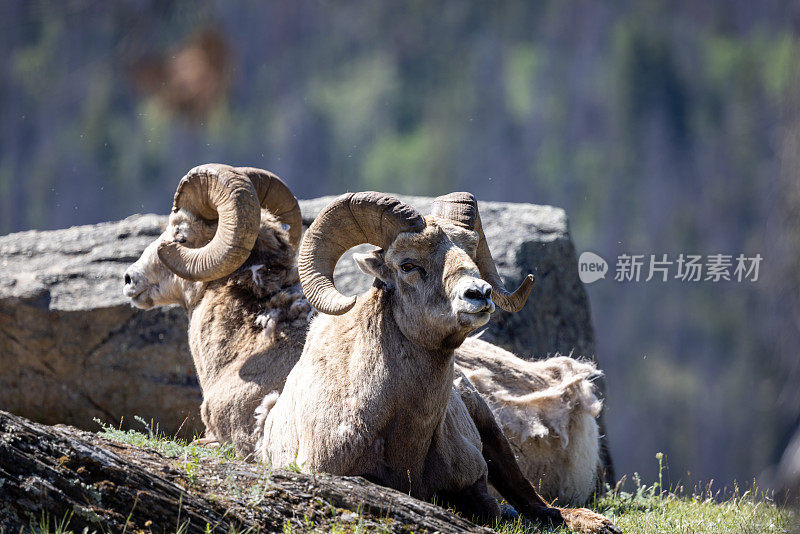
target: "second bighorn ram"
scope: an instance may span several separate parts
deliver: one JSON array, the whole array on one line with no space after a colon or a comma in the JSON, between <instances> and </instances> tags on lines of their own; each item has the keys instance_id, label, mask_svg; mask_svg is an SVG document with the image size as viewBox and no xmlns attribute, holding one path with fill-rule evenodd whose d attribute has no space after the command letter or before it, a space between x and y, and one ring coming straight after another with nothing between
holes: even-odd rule
<instances>
[{"instance_id":1,"label":"second bighorn ram","mask_svg":"<svg viewBox=\"0 0 800 534\"><path fill-rule=\"evenodd\" d=\"M173 304L180 304L189 314L189 345L203 396L201 415L208 439L234 443L239 454L248 455L254 451L254 410L268 392L282 389L286 377L302 350L311 309L300 288L295 259L302 230L302 219L297 201L288 188L277 176L259 169L210 164L191 169L178 185L167 228L126 271L123 292L135 306L142 308Z\"/></svg>"},{"instance_id":2,"label":"second bighorn ram","mask_svg":"<svg viewBox=\"0 0 800 534\"><path fill-rule=\"evenodd\" d=\"M304 237L298 262L302 286L310 303L322 313L312 323L301 358L288 376L282 394L265 398L266 415L261 449L263 459L279 466L295 462L306 470L360 476L428 500L436 495L469 515L488 521L501 515L498 501L488 493L489 468L494 469L501 493L520 511L532 519L562 523L578 531L619 532L607 518L584 509L558 509L547 505L518 471L493 458L489 467L482 452L485 439L493 449L511 449L503 434L478 428L485 418L492 418L479 396L465 377L456 374L454 353L472 331L486 324L495 308L493 299L506 310L518 312L529 295L534 278L530 275L513 294L503 288L483 233L477 205L471 194L457 193L436 199L433 215L423 218L415 209L393 197L377 193L349 193L338 198L321 212ZM371 291L358 297L345 297L334 287L333 274L338 259L351 247L368 242L380 248L354 257L362 270L376 279ZM515 484L508 488L509 478L516 476Z\"/></svg>"}]
</instances>

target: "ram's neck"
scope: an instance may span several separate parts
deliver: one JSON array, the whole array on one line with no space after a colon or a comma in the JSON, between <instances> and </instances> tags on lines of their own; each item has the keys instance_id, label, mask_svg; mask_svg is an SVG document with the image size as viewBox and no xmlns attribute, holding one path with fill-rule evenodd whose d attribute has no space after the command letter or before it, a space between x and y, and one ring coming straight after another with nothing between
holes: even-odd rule
<instances>
[{"instance_id":1,"label":"ram's neck","mask_svg":"<svg viewBox=\"0 0 800 534\"><path fill-rule=\"evenodd\" d=\"M444 347L434 348L424 346L408 337L399 324L393 311L397 305L393 300L397 297L393 291L379 289L375 291L382 293L383 311L382 315L385 326L381 331L384 343L396 342L402 347L405 358L415 362L422 373L431 373L430 380L439 380L442 375L448 385L452 382L454 355L454 348Z\"/></svg>"},{"instance_id":2,"label":"ram's neck","mask_svg":"<svg viewBox=\"0 0 800 534\"><path fill-rule=\"evenodd\" d=\"M405 336L398 325L392 312L392 292L374 286L369 292L359 297L355 307L343 316L330 318L330 322L320 328L326 330L327 344L339 344L338 356L347 361L348 369L362 376L365 381L385 381L397 400L407 397L413 400L414 404L429 415L439 411L443 413L447 395L452 387L454 350L431 350L421 346Z\"/></svg>"},{"instance_id":3,"label":"ram's neck","mask_svg":"<svg viewBox=\"0 0 800 534\"><path fill-rule=\"evenodd\" d=\"M189 311L189 338L190 348L200 384L204 390L224 374L236 373L242 380L275 382L277 389L281 388L289 371L300 356L305 336L308 314L311 310L298 285L288 286L266 299L260 299L250 292L224 281L210 283L201 299Z\"/></svg>"}]
</instances>

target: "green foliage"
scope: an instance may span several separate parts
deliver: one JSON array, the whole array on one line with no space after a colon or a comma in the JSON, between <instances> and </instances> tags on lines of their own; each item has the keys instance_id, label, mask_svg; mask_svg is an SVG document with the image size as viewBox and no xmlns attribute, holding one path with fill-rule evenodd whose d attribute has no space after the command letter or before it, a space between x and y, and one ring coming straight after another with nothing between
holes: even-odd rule
<instances>
[{"instance_id":1,"label":"green foliage","mask_svg":"<svg viewBox=\"0 0 800 534\"><path fill-rule=\"evenodd\" d=\"M305 465L305 461L298 464L296 455L295 458L288 464L285 467L286 470L298 473L301 473L304 465Z\"/></svg>"},{"instance_id":2,"label":"green foliage","mask_svg":"<svg viewBox=\"0 0 800 534\"><path fill-rule=\"evenodd\" d=\"M365 189L388 191L404 194L435 194L437 181L429 178L436 175L437 162L443 148L439 137L432 129L423 129L406 134L399 134L383 137L373 146L364 162L363 180Z\"/></svg>"},{"instance_id":3,"label":"green foliage","mask_svg":"<svg viewBox=\"0 0 800 534\"><path fill-rule=\"evenodd\" d=\"M29 97L42 101L53 96L57 88L50 83L54 75L59 74L63 75L63 71L59 72L58 48L65 35L64 21L58 14L56 10L50 10L41 6L42 17L36 28L37 38L26 46L19 47L12 55L13 76L26 90Z\"/></svg>"},{"instance_id":4,"label":"green foliage","mask_svg":"<svg viewBox=\"0 0 800 534\"><path fill-rule=\"evenodd\" d=\"M641 485L637 480L637 487L633 493L622 492L598 499L593 507L612 518L624 532L651 533L727 533L788 532L797 519L792 512L778 507L763 494L757 491L735 494L720 502L708 487L688 495L677 495L673 493L660 491L657 483L649 487Z\"/></svg>"},{"instance_id":5,"label":"green foliage","mask_svg":"<svg viewBox=\"0 0 800 534\"><path fill-rule=\"evenodd\" d=\"M86 527L79 531L70 528L71 514L69 514L63 519L59 521L53 521L48 513L44 513L38 522L31 522L28 532L32 534L107 534L107 532L102 526L98 529L92 530ZM249 528L243 529L232 527L228 530L227 534L255 534L256 530ZM183 521L173 530L174 534L186 534L189 530L189 521ZM205 529L205 533L210 534L216 531L211 524L206 524ZM4 530L0 527L0 534L4 534ZM126 534L127 528L121 533Z\"/></svg>"},{"instance_id":6,"label":"green foliage","mask_svg":"<svg viewBox=\"0 0 800 534\"><path fill-rule=\"evenodd\" d=\"M651 485L643 484L638 472L633 474L634 486L632 492L623 491L625 477L613 492L609 487L607 493L595 499L590 508L606 516L625 532L641 534L707 534L784 533L794 532L800 519L795 512L777 506L767 494L755 488L742 493L737 485L725 498L721 498L722 492L712 490L712 483L687 492L682 488L667 489L663 484L663 475L666 468L664 454L659 452L656 456L658 463L658 482ZM495 531L506 534L537 534L549 531L534 527L520 519L514 522L496 525ZM557 532L570 532L565 528L561 527Z\"/></svg>"},{"instance_id":7,"label":"green foliage","mask_svg":"<svg viewBox=\"0 0 800 534\"><path fill-rule=\"evenodd\" d=\"M512 115L520 119L528 118L535 110L536 82L544 63L543 54L533 45L518 45L513 47L506 53L505 78L506 99Z\"/></svg>"},{"instance_id":8,"label":"green foliage","mask_svg":"<svg viewBox=\"0 0 800 534\"><path fill-rule=\"evenodd\" d=\"M640 534L717 534L784 533L795 532L798 518L794 512L779 507L760 492L738 494L721 501L708 489L682 495L659 490L658 484L646 486L637 478L636 487L632 493L624 492L610 493L594 501L590 508L609 517L624 532ZM538 534L552 531L532 526L522 520L495 526L496 531L505 534ZM571 531L563 527L554 532L566 533Z\"/></svg>"},{"instance_id":9,"label":"green foliage","mask_svg":"<svg viewBox=\"0 0 800 534\"><path fill-rule=\"evenodd\" d=\"M159 430L158 424L152 421L148 422L136 415L135 420L144 428L145 432L138 431L133 429L124 430L120 428L115 428L99 420L95 419L102 429L99 435L106 438L139 447L152 449L170 458L181 458L185 461L183 465L190 476L196 475L198 458L208 458L231 459L235 458L235 452L232 444L226 444L210 447L200 445L175 437L168 436Z\"/></svg>"},{"instance_id":10,"label":"green foliage","mask_svg":"<svg viewBox=\"0 0 800 534\"><path fill-rule=\"evenodd\" d=\"M357 58L342 69L337 70L329 77L313 79L309 89L309 99L333 125L333 133L340 145L358 150L358 146L371 143L370 136L380 132L386 125L386 115L390 105L394 99L397 86L397 74L391 57L384 53L376 52Z\"/></svg>"},{"instance_id":11,"label":"green foliage","mask_svg":"<svg viewBox=\"0 0 800 534\"><path fill-rule=\"evenodd\" d=\"M780 102L789 86L793 72L793 66L797 56L797 48L795 40L790 31L784 31L777 33L759 31L744 39L727 35L711 34L706 37L703 48L706 52L705 62L711 82L717 85L719 91L750 91L750 97L757 91L764 90L771 99Z\"/></svg>"},{"instance_id":12,"label":"green foliage","mask_svg":"<svg viewBox=\"0 0 800 534\"><path fill-rule=\"evenodd\" d=\"M61 519L55 519L49 514L44 511L35 523L32 519L29 526L30 532L46 534L70 534L73 532L69 529L69 525L72 515L71 513L65 514Z\"/></svg>"}]
</instances>

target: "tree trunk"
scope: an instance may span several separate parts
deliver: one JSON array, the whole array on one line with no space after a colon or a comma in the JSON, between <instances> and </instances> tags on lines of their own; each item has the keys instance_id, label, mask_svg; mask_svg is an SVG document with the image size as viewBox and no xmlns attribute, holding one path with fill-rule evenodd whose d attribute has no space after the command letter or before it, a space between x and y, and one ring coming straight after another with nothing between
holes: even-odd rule
<instances>
[{"instance_id":1,"label":"tree trunk","mask_svg":"<svg viewBox=\"0 0 800 534\"><path fill-rule=\"evenodd\" d=\"M372 484L361 478L303 474L268 468L224 458L171 458L155 451L122 444L67 426L46 426L0 411L0 530L17 531L45 520L51 525L67 520L69 530L107 532L137 531L152 532L175 531L182 527L187 533L252 529L257 532L283 531L287 524L297 530L316 528L326 531L335 523L379 527L393 531L490 532L438 507L393 490Z\"/></svg>"}]
</instances>

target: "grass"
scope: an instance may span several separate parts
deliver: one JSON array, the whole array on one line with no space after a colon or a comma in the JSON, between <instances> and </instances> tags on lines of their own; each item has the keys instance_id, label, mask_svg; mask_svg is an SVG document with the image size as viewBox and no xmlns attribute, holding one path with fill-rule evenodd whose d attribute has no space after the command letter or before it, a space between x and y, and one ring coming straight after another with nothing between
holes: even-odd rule
<instances>
[{"instance_id":1,"label":"grass","mask_svg":"<svg viewBox=\"0 0 800 534\"><path fill-rule=\"evenodd\" d=\"M146 432L137 431L132 429L126 430L121 430L122 420L118 429L98 419L93 420L101 426L100 436L116 441L139 447L152 449L170 458L180 458L180 465L186 473L188 480L192 483L196 483L199 473L198 459L202 458L232 459L236 457L233 445L229 444L212 447L197 445L185 440L167 435L160 430L157 423L144 421L141 417L135 416L135 420L141 424Z\"/></svg>"},{"instance_id":2,"label":"grass","mask_svg":"<svg viewBox=\"0 0 800 534\"><path fill-rule=\"evenodd\" d=\"M112 534L104 530L91 530L87 528L77 531L68 527L71 520L71 514L66 515L60 520L53 520L49 514L43 513L38 521L31 521L27 532L41 534ZM183 523L175 527L173 534L188 534L188 523ZM251 529L242 530L230 529L227 534L258 534ZM213 532L211 525L206 525L206 532ZM0 534L5 534L1 525L0 527ZM128 534L124 530L122 534Z\"/></svg>"},{"instance_id":3,"label":"grass","mask_svg":"<svg viewBox=\"0 0 800 534\"><path fill-rule=\"evenodd\" d=\"M737 485L730 491L714 490L710 484L687 491L680 487L669 490L663 487L663 456L660 452L656 457L659 462L659 481L649 486L643 483L637 473L632 477L635 487L632 492L621 491L625 484L624 476L616 491L610 491L594 500L588 507L606 516L626 533L649 534L734 534L777 533L800 534L800 519L797 512L776 505L767 493L760 491L756 486L743 492ZM529 526L519 521L496 526L495 531L505 534L536 534L554 531ZM565 527L554 532L569 532Z\"/></svg>"},{"instance_id":4,"label":"grass","mask_svg":"<svg viewBox=\"0 0 800 534\"><path fill-rule=\"evenodd\" d=\"M100 436L116 441L139 447L150 448L168 457L183 457L191 459L205 458L235 459L234 445L229 444L212 447L197 445L185 440L167 435L160 430L157 423L146 421L136 415L135 420L143 426L144 432L131 429L122 431L120 422L120 428L116 428L97 419L94 421L101 426Z\"/></svg>"},{"instance_id":5,"label":"grass","mask_svg":"<svg viewBox=\"0 0 800 534\"><path fill-rule=\"evenodd\" d=\"M52 518L49 514L44 513L39 519L38 522L31 521L29 527L31 532L38 532L50 534L70 534L73 532L68 529L72 514L68 514L57 520Z\"/></svg>"},{"instance_id":6,"label":"grass","mask_svg":"<svg viewBox=\"0 0 800 534\"><path fill-rule=\"evenodd\" d=\"M660 494L652 492L652 487L640 486L636 493L609 494L596 500L590 508L609 517L625 533L660 534L700 533L717 534L783 533L799 533L796 515L778 507L763 495L757 497L749 492L720 502L712 496L705 496L701 493L681 496L671 493ZM550 531L538 528L530 528L519 522L497 526L496 531L506 534L536 534ZM555 532L570 532L563 528Z\"/></svg>"},{"instance_id":7,"label":"grass","mask_svg":"<svg viewBox=\"0 0 800 534\"><path fill-rule=\"evenodd\" d=\"M659 454L659 481L651 485L644 484L636 473L632 478L633 488L630 492L624 491L624 481L617 485L617 490L609 492L593 501L588 507L607 516L626 533L657 534L734 534L779 533L800 534L800 518L797 513L775 505L769 495L754 487L744 491L737 486L727 492L713 490L711 484L686 491L682 487L666 489L663 485L663 455ZM194 445L187 441L168 436L160 432L157 425L137 418L144 431L123 430L98 422L102 426L101 436L132 445L154 449L167 456L182 459L182 464L189 478L197 475L197 458L217 458L222 460L236 457L231 446L212 448ZM324 526L324 530L311 521L303 521L302 526L286 524L283 532L372 532L388 530L388 525L376 526L373 520L365 522L359 514L349 513ZM564 528L553 530L533 526L523 520L495 525L495 531L504 534L533 534L569 531ZM69 520L42 521L30 530L67 534ZM254 487L249 501L259 505L265 496ZM300 470L295 463L289 466L289 470Z\"/></svg>"},{"instance_id":8,"label":"grass","mask_svg":"<svg viewBox=\"0 0 800 534\"><path fill-rule=\"evenodd\" d=\"M686 496L680 496L670 493L664 495L650 494L601 497L594 507L613 519L616 524L626 532L639 532L651 534L682 533L770 533L797 532L791 525L795 520L789 512L778 507L762 494L746 492L741 495L735 495L721 502L701 492Z\"/></svg>"}]
</instances>

